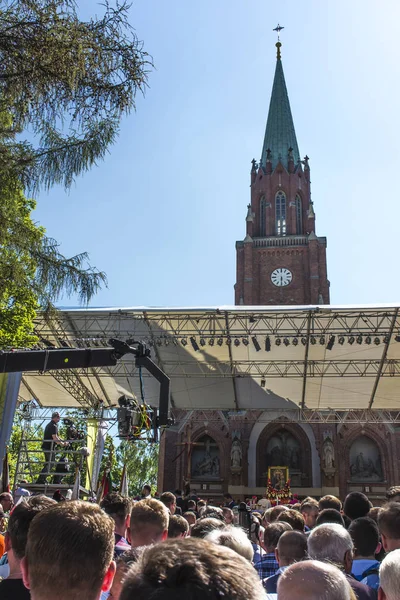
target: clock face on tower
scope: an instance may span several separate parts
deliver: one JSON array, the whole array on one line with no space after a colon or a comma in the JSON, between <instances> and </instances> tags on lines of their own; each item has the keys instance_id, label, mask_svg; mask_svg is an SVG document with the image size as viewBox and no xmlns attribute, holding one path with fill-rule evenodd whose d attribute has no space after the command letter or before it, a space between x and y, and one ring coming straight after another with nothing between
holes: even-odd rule
<instances>
[{"instance_id":1,"label":"clock face on tower","mask_svg":"<svg viewBox=\"0 0 400 600\"><path fill-rule=\"evenodd\" d=\"M290 284L292 280L292 275L291 271L286 268L279 268L274 270L271 274L271 280L274 285L280 287L286 286Z\"/></svg>"}]
</instances>

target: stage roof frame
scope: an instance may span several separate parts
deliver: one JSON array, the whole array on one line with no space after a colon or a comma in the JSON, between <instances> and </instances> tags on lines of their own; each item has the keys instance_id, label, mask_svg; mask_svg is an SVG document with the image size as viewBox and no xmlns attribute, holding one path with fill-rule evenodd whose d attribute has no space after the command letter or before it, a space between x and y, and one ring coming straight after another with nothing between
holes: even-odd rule
<instances>
[{"instance_id":1,"label":"stage roof frame","mask_svg":"<svg viewBox=\"0 0 400 600\"><path fill-rule=\"evenodd\" d=\"M171 377L172 407L193 410L215 409L228 411L249 410L299 410L303 416L309 411L340 413L344 411L380 411L384 416L400 408L400 305L387 304L356 306L285 306L281 307L239 306L165 308L131 307L82 309L64 308L50 322L39 313L36 322L36 331L43 347L49 346L96 347L108 345L108 338L143 341L151 346L153 359ZM42 406L96 406L100 400L107 406L114 406L120 393L139 395L139 374L132 359L127 355L114 367L39 374L24 374L20 397L26 400L34 396ZM147 403L157 404L158 383L143 373Z\"/></svg>"}]
</instances>

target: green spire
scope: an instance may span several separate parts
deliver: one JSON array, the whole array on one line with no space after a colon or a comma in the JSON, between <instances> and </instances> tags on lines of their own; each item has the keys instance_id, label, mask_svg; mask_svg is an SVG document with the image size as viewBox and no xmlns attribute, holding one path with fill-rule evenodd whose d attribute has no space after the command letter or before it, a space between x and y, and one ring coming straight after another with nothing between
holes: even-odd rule
<instances>
[{"instance_id":1,"label":"green spire","mask_svg":"<svg viewBox=\"0 0 400 600\"><path fill-rule=\"evenodd\" d=\"M272 91L261 159L261 166L266 167L267 154L270 149L270 159L272 163L272 168L275 168L280 157L283 165L287 166L288 162L288 154L290 148L296 165L300 157L292 115L283 70L280 49L282 44L278 41L276 45L277 49L277 61Z\"/></svg>"}]
</instances>

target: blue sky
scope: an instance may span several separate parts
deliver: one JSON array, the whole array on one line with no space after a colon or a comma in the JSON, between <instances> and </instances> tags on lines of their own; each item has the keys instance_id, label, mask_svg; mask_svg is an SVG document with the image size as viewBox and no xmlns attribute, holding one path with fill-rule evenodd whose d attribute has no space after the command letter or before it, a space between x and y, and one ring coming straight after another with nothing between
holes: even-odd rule
<instances>
[{"instance_id":1,"label":"blue sky","mask_svg":"<svg viewBox=\"0 0 400 600\"><path fill-rule=\"evenodd\" d=\"M399 73L400 41L398 30L400 3L395 0L282 1L254 0L135 0L129 18L154 61L146 96L137 98L137 110L122 122L121 136L104 162L77 180L69 193L58 187L39 197L36 217L47 229L48 234L61 242L64 254L90 252L91 263L108 274L109 286L94 298L92 306L194 306L232 304L235 278L235 241L245 237L246 207L250 199L249 184L250 160L260 156L275 66L275 27L278 22L285 27L281 35L283 65L301 154L310 156L312 196L317 217L317 234L328 237L328 272L331 283L331 304L399 302L400 280L398 273L400 206L398 175L400 159ZM102 8L90 0L80 1L86 13L100 13ZM76 305L75 298L62 300L62 305Z\"/></svg>"}]
</instances>

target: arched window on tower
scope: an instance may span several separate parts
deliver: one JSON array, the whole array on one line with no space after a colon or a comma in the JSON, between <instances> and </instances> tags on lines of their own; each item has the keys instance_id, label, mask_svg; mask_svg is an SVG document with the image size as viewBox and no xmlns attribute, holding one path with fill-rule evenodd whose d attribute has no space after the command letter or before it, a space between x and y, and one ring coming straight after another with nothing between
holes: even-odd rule
<instances>
[{"instance_id":1,"label":"arched window on tower","mask_svg":"<svg viewBox=\"0 0 400 600\"><path fill-rule=\"evenodd\" d=\"M265 237L266 235L266 203L265 196L262 196L261 200L260 201L260 237Z\"/></svg>"},{"instance_id":2,"label":"arched window on tower","mask_svg":"<svg viewBox=\"0 0 400 600\"><path fill-rule=\"evenodd\" d=\"M275 197L275 212L276 236L286 236L286 197L283 191L278 191Z\"/></svg>"},{"instance_id":3,"label":"arched window on tower","mask_svg":"<svg viewBox=\"0 0 400 600\"><path fill-rule=\"evenodd\" d=\"M296 211L296 233L298 234L302 234L302 201L300 196L296 195L295 203Z\"/></svg>"}]
</instances>

